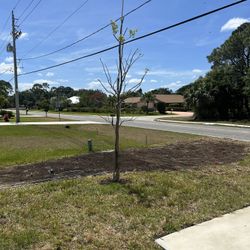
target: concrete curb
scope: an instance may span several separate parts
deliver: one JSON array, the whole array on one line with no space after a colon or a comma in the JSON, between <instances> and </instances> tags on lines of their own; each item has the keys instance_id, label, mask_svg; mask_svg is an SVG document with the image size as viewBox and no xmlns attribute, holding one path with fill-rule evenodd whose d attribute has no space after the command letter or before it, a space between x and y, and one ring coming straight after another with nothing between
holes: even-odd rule
<instances>
[{"instance_id":1,"label":"concrete curb","mask_svg":"<svg viewBox=\"0 0 250 250\"><path fill-rule=\"evenodd\" d=\"M250 128L250 125L231 124L225 123L219 123L203 122L199 122L183 121L171 120L155 119L155 121L160 122L172 123L187 124L201 125L212 126L220 126L233 127L246 128Z\"/></svg>"}]
</instances>

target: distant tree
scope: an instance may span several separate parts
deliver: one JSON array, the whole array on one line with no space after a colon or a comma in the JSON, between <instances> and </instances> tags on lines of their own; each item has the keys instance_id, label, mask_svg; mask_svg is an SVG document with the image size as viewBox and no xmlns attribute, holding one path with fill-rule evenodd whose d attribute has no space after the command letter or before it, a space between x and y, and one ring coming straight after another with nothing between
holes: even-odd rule
<instances>
[{"instance_id":1,"label":"distant tree","mask_svg":"<svg viewBox=\"0 0 250 250\"><path fill-rule=\"evenodd\" d=\"M42 110L43 109L46 115L47 118L47 114L50 108L50 104L49 100L45 99L44 99L40 102L40 106Z\"/></svg>"},{"instance_id":2,"label":"distant tree","mask_svg":"<svg viewBox=\"0 0 250 250\"><path fill-rule=\"evenodd\" d=\"M79 90L80 102L80 106L83 107L91 107L100 108L104 106L106 102L107 98L107 96L106 94L99 90L81 90L80 92Z\"/></svg>"},{"instance_id":3,"label":"distant tree","mask_svg":"<svg viewBox=\"0 0 250 250\"><path fill-rule=\"evenodd\" d=\"M151 92L147 92L145 93L144 93L141 99L146 102L146 111L147 115L149 111L149 104L150 102L154 102L155 100L155 95Z\"/></svg>"},{"instance_id":4,"label":"distant tree","mask_svg":"<svg viewBox=\"0 0 250 250\"><path fill-rule=\"evenodd\" d=\"M187 103L193 107L197 119L220 119L224 120L233 119L241 119L250 117L250 82L249 70L250 62L250 23L245 23L232 33L232 35L219 47L213 50L213 51L208 57L209 62L212 64L211 71L206 74L206 76L199 79L192 84L187 86L183 92L186 98Z\"/></svg>"},{"instance_id":5,"label":"distant tree","mask_svg":"<svg viewBox=\"0 0 250 250\"><path fill-rule=\"evenodd\" d=\"M12 88L11 84L3 80L0 80L0 109L5 108L9 105L9 99L8 101L9 95L12 92Z\"/></svg>"},{"instance_id":6,"label":"distant tree","mask_svg":"<svg viewBox=\"0 0 250 250\"><path fill-rule=\"evenodd\" d=\"M21 106L24 106L28 108L34 107L36 105L36 101L34 96L31 90L29 89L30 90L26 90L19 92L19 101Z\"/></svg>"},{"instance_id":7,"label":"distant tree","mask_svg":"<svg viewBox=\"0 0 250 250\"><path fill-rule=\"evenodd\" d=\"M40 84L36 83L37 84L34 84L30 91L34 99L35 105L36 106L41 109L40 104L44 99L48 100L50 98L49 89L49 85L48 83L44 83Z\"/></svg>"},{"instance_id":8,"label":"distant tree","mask_svg":"<svg viewBox=\"0 0 250 250\"><path fill-rule=\"evenodd\" d=\"M58 95L56 94L60 93L61 96L65 96L65 97L69 98L73 96L77 95L77 90L76 92L73 88L69 87L60 86L58 87L52 87L50 91L50 93L51 97L56 96Z\"/></svg>"},{"instance_id":9,"label":"distant tree","mask_svg":"<svg viewBox=\"0 0 250 250\"><path fill-rule=\"evenodd\" d=\"M171 89L167 88L160 88L156 89L149 91L153 94L172 94L173 92Z\"/></svg>"},{"instance_id":10,"label":"distant tree","mask_svg":"<svg viewBox=\"0 0 250 250\"><path fill-rule=\"evenodd\" d=\"M11 93L13 89L12 88L12 87L10 83L3 80L0 80L0 95L6 97Z\"/></svg>"},{"instance_id":11,"label":"distant tree","mask_svg":"<svg viewBox=\"0 0 250 250\"><path fill-rule=\"evenodd\" d=\"M226 74L230 75L230 83L235 93L234 100L239 118L243 118L245 111L250 118L250 114L249 97L245 91L247 82L246 82L248 71L249 73L250 61L250 23L244 23L236 30L232 34L221 46L213 50L213 51L208 57L209 62L212 63L212 70L217 69L226 69Z\"/></svg>"},{"instance_id":12,"label":"distant tree","mask_svg":"<svg viewBox=\"0 0 250 250\"><path fill-rule=\"evenodd\" d=\"M143 95L142 90L140 87L139 89L135 91L125 92L123 95L124 99L131 97L141 97Z\"/></svg>"},{"instance_id":13,"label":"distant tree","mask_svg":"<svg viewBox=\"0 0 250 250\"><path fill-rule=\"evenodd\" d=\"M7 107L9 103L8 99L2 95L0 95L0 107L1 111L2 109Z\"/></svg>"},{"instance_id":14,"label":"distant tree","mask_svg":"<svg viewBox=\"0 0 250 250\"><path fill-rule=\"evenodd\" d=\"M189 88L192 88L193 84L191 83L186 85L185 85L180 88L176 91L176 94L183 95L183 97L186 93L187 92L191 89Z\"/></svg>"}]
</instances>

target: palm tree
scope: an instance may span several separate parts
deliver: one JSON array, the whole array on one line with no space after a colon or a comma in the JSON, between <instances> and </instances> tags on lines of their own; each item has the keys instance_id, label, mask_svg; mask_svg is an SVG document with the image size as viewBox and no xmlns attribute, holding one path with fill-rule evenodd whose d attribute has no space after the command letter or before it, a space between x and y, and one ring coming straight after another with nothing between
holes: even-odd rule
<instances>
[{"instance_id":1,"label":"palm tree","mask_svg":"<svg viewBox=\"0 0 250 250\"><path fill-rule=\"evenodd\" d=\"M149 103L152 102L156 101L155 100L155 95L151 92L146 92L148 93L144 93L141 99L146 102L146 106L147 108L146 113L148 114L149 109L148 106L149 108Z\"/></svg>"}]
</instances>

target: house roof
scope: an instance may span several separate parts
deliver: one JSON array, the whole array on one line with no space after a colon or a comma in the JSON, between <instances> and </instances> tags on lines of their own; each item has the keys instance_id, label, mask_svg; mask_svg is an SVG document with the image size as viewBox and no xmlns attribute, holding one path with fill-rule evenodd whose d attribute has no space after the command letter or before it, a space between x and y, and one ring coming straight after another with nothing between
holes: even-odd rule
<instances>
[{"instance_id":1,"label":"house roof","mask_svg":"<svg viewBox=\"0 0 250 250\"><path fill-rule=\"evenodd\" d=\"M124 103L131 104L136 104L140 102L141 101L141 97L128 97L130 98L126 98L124 101Z\"/></svg>"},{"instance_id":2,"label":"house roof","mask_svg":"<svg viewBox=\"0 0 250 250\"><path fill-rule=\"evenodd\" d=\"M184 97L181 95L173 95L175 94L169 95L164 95L156 94L155 97L157 102L162 102L170 104L177 103L184 103ZM129 97L124 100L124 103L129 104L136 104L141 102L141 97Z\"/></svg>"},{"instance_id":3,"label":"house roof","mask_svg":"<svg viewBox=\"0 0 250 250\"><path fill-rule=\"evenodd\" d=\"M156 94L155 96L157 101L166 103L170 104L175 103L184 103L184 97L181 95L164 95Z\"/></svg>"}]
</instances>

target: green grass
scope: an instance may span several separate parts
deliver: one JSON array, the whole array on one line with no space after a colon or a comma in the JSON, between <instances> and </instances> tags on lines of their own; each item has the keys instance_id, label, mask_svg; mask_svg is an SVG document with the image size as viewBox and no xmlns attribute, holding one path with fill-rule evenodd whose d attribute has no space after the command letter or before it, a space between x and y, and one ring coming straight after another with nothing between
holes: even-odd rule
<instances>
[{"instance_id":1,"label":"green grass","mask_svg":"<svg viewBox=\"0 0 250 250\"><path fill-rule=\"evenodd\" d=\"M20 122L48 122L59 121L59 119L58 118L44 117L20 117ZM11 122L16 122L15 118L11 118L10 121ZM69 121L65 119L64 119L60 119L60 121ZM0 121L0 122L4 122L1 118Z\"/></svg>"},{"instance_id":2,"label":"green grass","mask_svg":"<svg viewBox=\"0 0 250 250\"><path fill-rule=\"evenodd\" d=\"M87 140L92 138L94 151L99 151L113 149L114 139L114 131L112 127L107 125L73 125L68 129L61 125L50 126L42 126L16 126L0 127L0 168L7 167L12 165L25 164L35 162L45 161L49 159L53 159L82 154L87 152ZM123 127L121 130L121 149L145 147L146 146L154 146L177 142L178 141L187 141L199 138L198 136L192 135L168 132Z\"/></svg>"},{"instance_id":3,"label":"green grass","mask_svg":"<svg viewBox=\"0 0 250 250\"><path fill-rule=\"evenodd\" d=\"M143 172L122 174L123 178L127 180L126 184L103 184L99 182L108 176L94 177L87 177L79 179L49 182L42 184L25 186L17 188L5 189L0 191L0 249L101 249L160 249L154 242L155 238L238 209L250 204L250 156L241 163L224 166L211 166L203 170L170 171L166 172Z\"/></svg>"}]
</instances>

